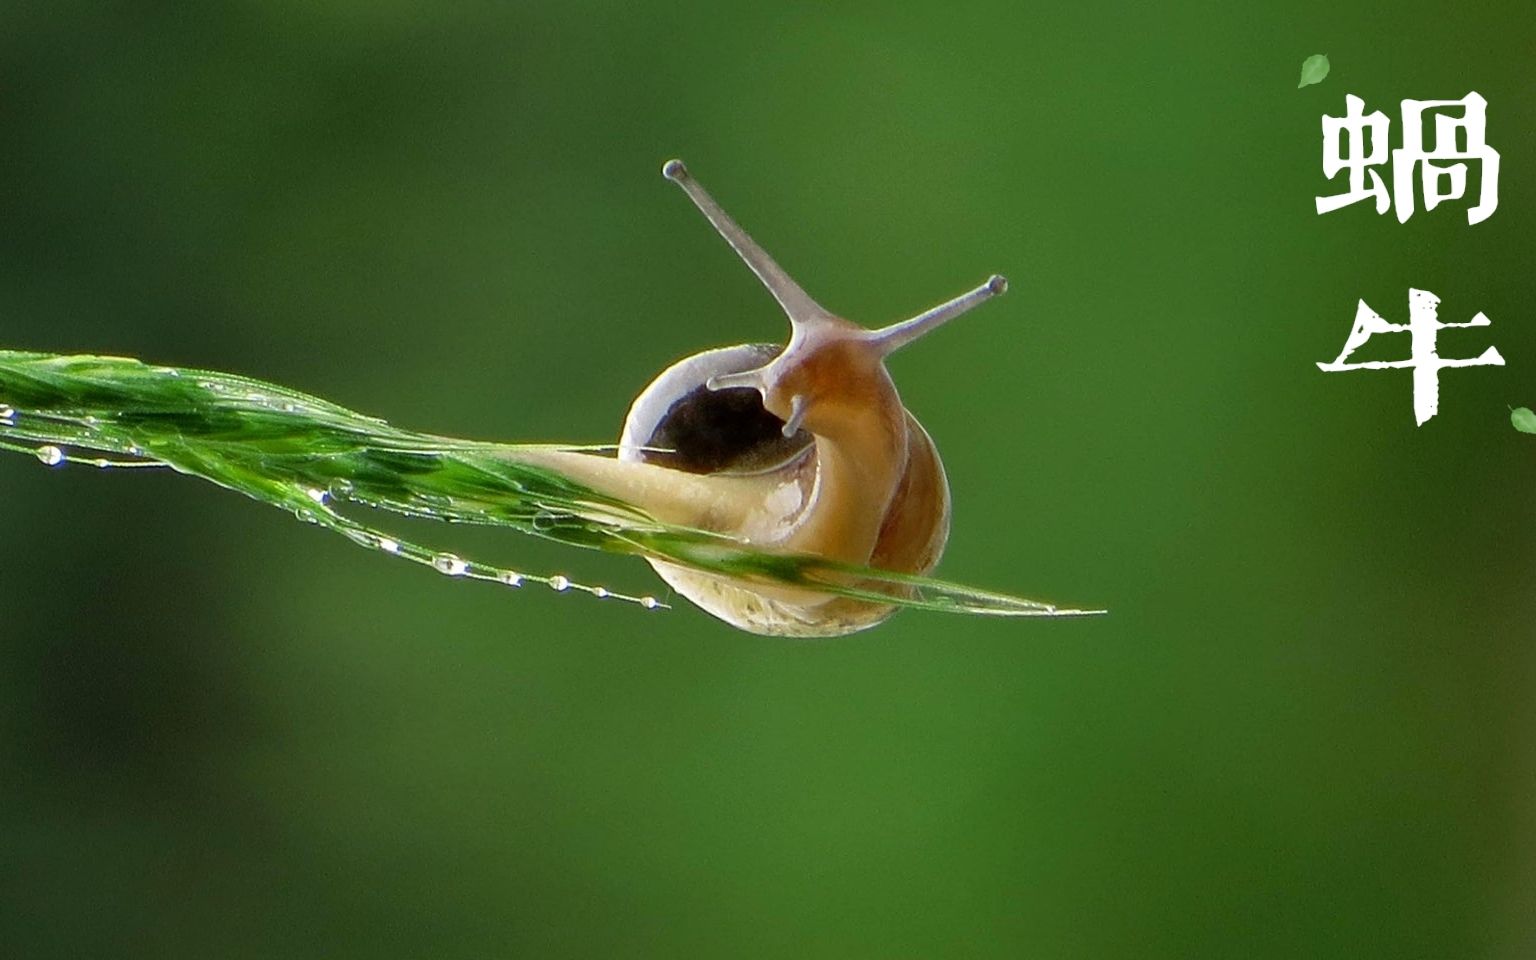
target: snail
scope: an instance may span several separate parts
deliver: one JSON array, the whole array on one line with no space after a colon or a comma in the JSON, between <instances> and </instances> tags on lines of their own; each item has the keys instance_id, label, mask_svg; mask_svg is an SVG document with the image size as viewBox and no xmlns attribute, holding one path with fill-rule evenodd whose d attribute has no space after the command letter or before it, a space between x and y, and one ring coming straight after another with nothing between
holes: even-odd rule
<instances>
[{"instance_id":1,"label":"snail","mask_svg":"<svg viewBox=\"0 0 1536 960\"><path fill-rule=\"evenodd\" d=\"M951 509L948 482L933 440L902 402L884 363L889 354L1007 289L1007 281L997 274L975 289L902 322L870 331L821 307L727 214L678 159L662 167L764 285L790 319L791 331L787 345L755 343L705 350L671 364L640 392L625 417L616 459L566 451L545 451L534 456L594 489L642 506L658 520L730 535L757 550L814 555L835 562L922 575L936 566L949 535ZM653 558L652 567L679 595L738 628L759 634L806 637L838 636L875 626L894 613L894 605L698 571Z\"/></svg>"}]
</instances>

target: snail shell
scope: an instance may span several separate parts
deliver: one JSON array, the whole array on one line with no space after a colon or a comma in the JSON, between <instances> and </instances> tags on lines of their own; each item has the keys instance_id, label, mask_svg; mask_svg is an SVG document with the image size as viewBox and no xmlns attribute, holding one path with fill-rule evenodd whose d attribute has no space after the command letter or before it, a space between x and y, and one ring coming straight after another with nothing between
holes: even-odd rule
<instances>
[{"instance_id":1,"label":"snail shell","mask_svg":"<svg viewBox=\"0 0 1536 960\"><path fill-rule=\"evenodd\" d=\"M731 533L756 546L781 547L808 518L812 503L830 496L827 486L841 480L821 475L818 445L827 443L805 428L785 437L784 421L765 410L760 393L746 386L709 390L709 378L760 368L782 354L782 346L750 344L707 351L681 360L661 373L634 402L626 419L619 449L620 460L657 464L678 471L741 480L740 495L762 505L725 528L717 517L701 516L696 523L703 528ZM914 418L906 414L902 474L894 490L860 490L853 498L853 512L882 517L867 555L861 545L838 557L884 569L921 574L935 567L947 539L950 519L949 489L933 441ZM751 583L653 559L652 566L673 589L713 615L743 629L764 634L808 637L841 635L879 624L893 613L894 606L809 591ZM803 537L798 551L831 556L830 545Z\"/></svg>"}]
</instances>

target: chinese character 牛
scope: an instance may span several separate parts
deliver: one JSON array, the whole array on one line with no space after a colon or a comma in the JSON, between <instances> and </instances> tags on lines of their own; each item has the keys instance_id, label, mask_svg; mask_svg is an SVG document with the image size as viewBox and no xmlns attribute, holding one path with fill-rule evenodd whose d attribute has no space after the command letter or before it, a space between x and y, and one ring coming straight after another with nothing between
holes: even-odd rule
<instances>
[{"instance_id":1,"label":"chinese character \u725b","mask_svg":"<svg viewBox=\"0 0 1536 960\"><path fill-rule=\"evenodd\" d=\"M1438 413L1439 372L1441 368L1489 365L1503 366L1504 361L1496 348L1491 346L1475 359L1443 360L1436 353L1438 332L1443 329L1491 326L1491 321L1480 311L1467 323L1440 323L1438 319L1439 298L1425 290L1409 289L1410 312L1408 324L1391 324L1360 300L1353 328L1340 355L1331 363L1316 363L1320 370L1330 372L1364 369L1412 369L1415 418L1419 426ZM1402 361L1371 361L1348 363L1350 356L1376 333L1407 332L1411 335L1410 359Z\"/></svg>"}]
</instances>

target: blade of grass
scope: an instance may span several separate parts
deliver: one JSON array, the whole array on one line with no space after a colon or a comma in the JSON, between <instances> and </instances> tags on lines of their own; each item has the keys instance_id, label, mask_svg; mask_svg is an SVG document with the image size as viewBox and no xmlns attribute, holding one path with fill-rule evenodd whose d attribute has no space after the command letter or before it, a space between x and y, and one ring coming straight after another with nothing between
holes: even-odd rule
<instances>
[{"instance_id":1,"label":"blade of grass","mask_svg":"<svg viewBox=\"0 0 1536 960\"><path fill-rule=\"evenodd\" d=\"M37 455L43 460L108 466L166 466L294 513L361 545L433 567L443 574L515 585L528 581L661 608L660 601L570 582L564 576L522 573L435 551L341 513L340 504L356 504L406 516L499 527L573 546L666 560L719 575L758 579L918 609L997 616L1073 616L1103 611L1075 610L935 579L830 562L809 556L763 553L720 534L657 522L638 506L601 495L557 471L520 460L543 446L478 442L412 432L276 384L220 372L149 365L129 358L0 351L0 449ZM569 447L560 449L602 451L605 447Z\"/></svg>"}]
</instances>

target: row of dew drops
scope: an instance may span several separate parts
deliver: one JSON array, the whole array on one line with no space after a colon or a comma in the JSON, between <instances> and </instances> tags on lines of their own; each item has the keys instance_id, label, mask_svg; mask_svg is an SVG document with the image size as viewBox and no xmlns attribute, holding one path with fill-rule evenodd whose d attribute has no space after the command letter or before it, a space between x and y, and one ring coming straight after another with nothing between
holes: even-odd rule
<instances>
[{"instance_id":1,"label":"row of dew drops","mask_svg":"<svg viewBox=\"0 0 1536 960\"><path fill-rule=\"evenodd\" d=\"M546 576L524 573L463 558L451 553L440 552L390 537L340 515L331 508L332 492L324 490L303 488L303 494L315 504L317 508L298 508L294 513L303 521L327 526L361 546L428 566L444 576L498 583L508 587L520 587L526 582L542 583L557 592L576 591L586 593L599 599L612 599L636 604L646 609L664 609L666 605L653 596L635 596L614 591L602 586L582 584L560 574ZM344 496L345 485L342 481L340 491Z\"/></svg>"},{"instance_id":2,"label":"row of dew drops","mask_svg":"<svg viewBox=\"0 0 1536 960\"><path fill-rule=\"evenodd\" d=\"M578 583L561 574L546 576L524 573L462 558L451 553L440 552L396 539L342 516L331 507L331 491L301 488L304 495L315 504L315 508L301 508L294 511L299 519L324 526L367 548L428 566L444 576L491 582L516 588L527 582L542 583L556 592L578 591L602 599L611 599L635 604L649 610L670 608L652 595L635 596L613 591L605 587ZM107 468L137 468L166 466L158 461L146 460L128 461L70 456L54 443L35 447L34 454L45 466L56 467L71 463ZM0 427L15 426L16 411L8 405L0 404Z\"/></svg>"}]
</instances>

